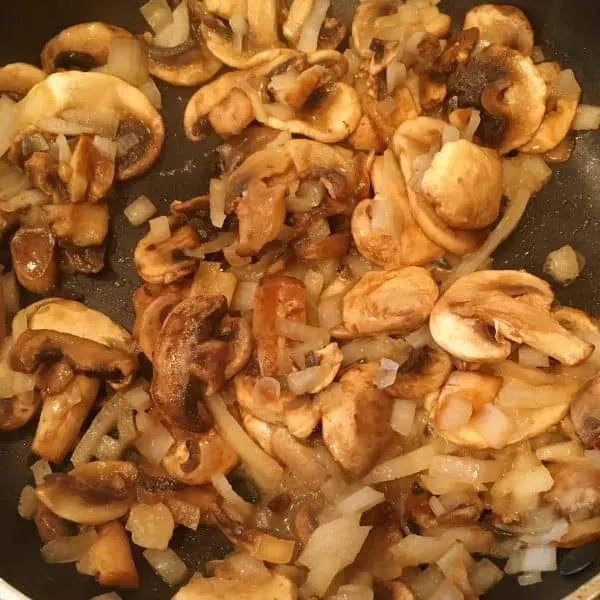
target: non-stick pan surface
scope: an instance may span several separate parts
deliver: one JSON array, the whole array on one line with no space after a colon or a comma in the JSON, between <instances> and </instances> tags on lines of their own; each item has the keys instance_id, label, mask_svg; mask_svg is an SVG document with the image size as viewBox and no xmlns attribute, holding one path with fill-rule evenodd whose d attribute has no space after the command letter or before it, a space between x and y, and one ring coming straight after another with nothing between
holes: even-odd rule
<instances>
[{"instance_id":1,"label":"non-stick pan surface","mask_svg":"<svg viewBox=\"0 0 600 600\"><path fill-rule=\"evenodd\" d=\"M517 232L506 242L496 256L497 267L522 267L540 275L544 258L549 251L568 242L586 257L586 267L581 277L570 287L558 290L558 297L562 303L578 306L600 315L600 135L584 134L579 137L575 154L567 164L555 168L552 182L533 201ZM131 295L140 282L132 261L133 250L141 232L130 227L122 214L123 207L139 194L146 194L165 212L170 201L186 198L206 192L215 161L212 151L215 139L203 144L189 144L182 131L182 113L191 90L170 87L159 83L163 96L167 141L160 159L151 172L138 180L119 185L110 200L113 215L107 269L101 276L93 278L79 277L65 281L65 288L82 294L89 305L102 311L129 327L132 321ZM0 434L0 575L35 600L85 600L101 592L91 578L77 575L73 565L45 565L39 553L40 542L32 523L19 519L16 510L20 489L31 480L29 448L33 426L11 435ZM138 11L140 0L2 0L0 6L0 64L17 61L39 64L39 53L44 42L67 26L89 20L102 20L138 32L144 31L144 23ZM574 69L584 90L584 102L600 103L600 79L597 75L600 41L597 31L596 1L592 0L521 0L513 3L524 9L532 20L538 41L547 57L559 59L563 67ZM527 588L519 587L513 578L506 578L488 597L496 599L535 599L556 600L570 593L600 569L596 564L580 574L568 578L555 574L545 575L542 584ZM201 568L203 562L227 551L228 545L219 533L206 530L186 532L180 527L173 543L192 571ZM150 600L170 598L173 592L152 573L140 555L135 558L141 573L142 589L135 593L121 592L123 598ZM476 2L469 0L445 0L441 7L453 16L455 25L460 24L465 11ZM337 0L337 12L352 15L354 0Z\"/></svg>"}]
</instances>

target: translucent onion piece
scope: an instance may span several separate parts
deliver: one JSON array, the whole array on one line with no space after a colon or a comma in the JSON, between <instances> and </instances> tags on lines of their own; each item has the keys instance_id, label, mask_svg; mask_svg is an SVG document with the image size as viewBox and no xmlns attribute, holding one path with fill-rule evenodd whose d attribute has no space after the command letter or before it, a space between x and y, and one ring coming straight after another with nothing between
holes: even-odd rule
<instances>
[{"instance_id":1,"label":"translucent onion piece","mask_svg":"<svg viewBox=\"0 0 600 600\"><path fill-rule=\"evenodd\" d=\"M138 89L145 95L155 108L161 109L162 105L162 99L161 92L152 78L148 77L145 81L138 85ZM135 144L139 143L139 139L137 143Z\"/></svg>"},{"instance_id":2,"label":"translucent onion piece","mask_svg":"<svg viewBox=\"0 0 600 600\"><path fill-rule=\"evenodd\" d=\"M82 129L113 140L116 136L120 120L120 116L115 110L101 106L92 108L76 108L64 110L60 117L73 126L78 125Z\"/></svg>"},{"instance_id":3,"label":"translucent onion piece","mask_svg":"<svg viewBox=\"0 0 600 600\"><path fill-rule=\"evenodd\" d=\"M384 358L392 360L400 365L404 363L409 356L411 348L403 339L394 339L387 336L375 336L377 337L362 338L345 344L341 349L343 354L343 365L346 365L361 361L377 362Z\"/></svg>"},{"instance_id":4,"label":"translucent onion piece","mask_svg":"<svg viewBox=\"0 0 600 600\"><path fill-rule=\"evenodd\" d=\"M308 393L312 390L318 388L324 380L328 378L330 374L330 368L324 365L311 367L296 372L290 373L287 377L287 381L290 391L298 396Z\"/></svg>"},{"instance_id":5,"label":"translucent onion piece","mask_svg":"<svg viewBox=\"0 0 600 600\"><path fill-rule=\"evenodd\" d=\"M407 74L406 66L402 62L396 61L391 61L386 68L386 86L388 94L392 94L394 90L405 84Z\"/></svg>"},{"instance_id":6,"label":"translucent onion piece","mask_svg":"<svg viewBox=\"0 0 600 600\"><path fill-rule=\"evenodd\" d=\"M503 472L504 466L500 461L475 459L467 457L443 456L434 456L430 462L429 469L429 474L435 476L439 475L454 478L457 482L468 483L483 483L495 481L501 477Z\"/></svg>"},{"instance_id":7,"label":"translucent onion piece","mask_svg":"<svg viewBox=\"0 0 600 600\"><path fill-rule=\"evenodd\" d=\"M405 454L375 466L371 472L364 478L363 482L367 484L373 484L398 479L419 473L429 468L437 453L437 451L434 445L426 445Z\"/></svg>"},{"instance_id":8,"label":"translucent onion piece","mask_svg":"<svg viewBox=\"0 0 600 600\"><path fill-rule=\"evenodd\" d=\"M329 343L330 339L329 332L325 329L304 324L290 319L278 318L276 321L276 333L290 339L302 342L319 341L325 346Z\"/></svg>"},{"instance_id":9,"label":"translucent onion piece","mask_svg":"<svg viewBox=\"0 0 600 600\"><path fill-rule=\"evenodd\" d=\"M136 425L140 433L135 442L135 446L139 453L154 466L159 466L169 450L174 443L174 438L164 425L158 420L143 412L139 412L136 416Z\"/></svg>"},{"instance_id":10,"label":"translucent onion piece","mask_svg":"<svg viewBox=\"0 0 600 600\"><path fill-rule=\"evenodd\" d=\"M238 281L231 303L231 310L245 312L253 309L256 290L258 286L258 283L253 281Z\"/></svg>"},{"instance_id":11,"label":"translucent onion piece","mask_svg":"<svg viewBox=\"0 0 600 600\"><path fill-rule=\"evenodd\" d=\"M396 399L394 403L390 424L392 429L401 435L408 436L412 431L415 419L416 409L416 403L411 400Z\"/></svg>"},{"instance_id":12,"label":"translucent onion piece","mask_svg":"<svg viewBox=\"0 0 600 600\"><path fill-rule=\"evenodd\" d=\"M481 123L481 115L479 110L472 109L467 125L462 135L462 137L468 141L472 141L475 134Z\"/></svg>"},{"instance_id":13,"label":"translucent onion piece","mask_svg":"<svg viewBox=\"0 0 600 600\"><path fill-rule=\"evenodd\" d=\"M543 268L544 272L561 284L567 284L571 283L578 277L585 265L585 259L581 254L577 252L569 245L566 245L549 253L546 258Z\"/></svg>"},{"instance_id":14,"label":"translucent onion piece","mask_svg":"<svg viewBox=\"0 0 600 600\"><path fill-rule=\"evenodd\" d=\"M126 217L133 226L138 227L150 219L156 212L156 207L148 197L142 194L124 209L124 213Z\"/></svg>"},{"instance_id":15,"label":"translucent onion piece","mask_svg":"<svg viewBox=\"0 0 600 600\"><path fill-rule=\"evenodd\" d=\"M517 580L520 586L525 586L534 585L542 582L542 576L541 572L537 571L538 572L533 572L525 573L518 575Z\"/></svg>"},{"instance_id":16,"label":"translucent onion piece","mask_svg":"<svg viewBox=\"0 0 600 600\"><path fill-rule=\"evenodd\" d=\"M455 431L468 423L471 418L473 411L473 405L467 400L460 396L451 396L439 411L436 417L436 424L439 429L443 431Z\"/></svg>"},{"instance_id":17,"label":"translucent onion piece","mask_svg":"<svg viewBox=\"0 0 600 600\"><path fill-rule=\"evenodd\" d=\"M379 363L379 368L373 381L376 387L380 389L384 389L391 386L395 382L397 373L400 366L399 363L387 358L382 358Z\"/></svg>"},{"instance_id":18,"label":"translucent onion piece","mask_svg":"<svg viewBox=\"0 0 600 600\"><path fill-rule=\"evenodd\" d=\"M68 142L64 134L58 134L55 140L56 146L58 150L58 159L60 163L68 164L72 157L72 152Z\"/></svg>"},{"instance_id":19,"label":"translucent onion piece","mask_svg":"<svg viewBox=\"0 0 600 600\"><path fill-rule=\"evenodd\" d=\"M518 349L518 360L519 364L526 367L541 368L548 368L550 365L550 361L548 355L542 353L535 349L525 345L521 345Z\"/></svg>"},{"instance_id":20,"label":"translucent onion piece","mask_svg":"<svg viewBox=\"0 0 600 600\"><path fill-rule=\"evenodd\" d=\"M117 152L117 144L113 141L107 138L100 136L96 135L93 139L93 144L100 154L111 161L115 160Z\"/></svg>"},{"instance_id":21,"label":"translucent onion piece","mask_svg":"<svg viewBox=\"0 0 600 600\"><path fill-rule=\"evenodd\" d=\"M518 550L509 557L504 569L507 574L514 574L526 572L544 572L557 570L557 564L556 547L550 546L539 546Z\"/></svg>"},{"instance_id":22,"label":"translucent onion piece","mask_svg":"<svg viewBox=\"0 0 600 600\"><path fill-rule=\"evenodd\" d=\"M226 217L224 210L225 209L226 183L219 179L211 179L210 182L209 192L210 214L211 223L218 228L222 228Z\"/></svg>"},{"instance_id":23,"label":"translucent onion piece","mask_svg":"<svg viewBox=\"0 0 600 600\"><path fill-rule=\"evenodd\" d=\"M386 500L384 494L368 486L365 486L338 501L335 507L336 511L342 516L348 516L354 514L359 514L367 511Z\"/></svg>"},{"instance_id":24,"label":"translucent onion piece","mask_svg":"<svg viewBox=\"0 0 600 600\"><path fill-rule=\"evenodd\" d=\"M160 216L149 221L149 228L150 226L149 237L151 243L158 244L165 241L170 238L171 232L168 217L164 216Z\"/></svg>"},{"instance_id":25,"label":"translucent onion piece","mask_svg":"<svg viewBox=\"0 0 600 600\"><path fill-rule=\"evenodd\" d=\"M150 1L143 5L139 9L142 15L156 34L160 33L162 31L168 26L173 23L173 13L167 1L168 0L148 0Z\"/></svg>"},{"instance_id":26,"label":"translucent onion piece","mask_svg":"<svg viewBox=\"0 0 600 600\"><path fill-rule=\"evenodd\" d=\"M131 532L133 543L144 548L150 549L163 550L167 549L170 540L173 534L175 524L170 510L163 503L158 503L150 505L141 503L132 506L126 525L126 529Z\"/></svg>"},{"instance_id":27,"label":"translucent onion piece","mask_svg":"<svg viewBox=\"0 0 600 600\"><path fill-rule=\"evenodd\" d=\"M34 517L38 507L38 502L35 490L32 486L27 485L23 487L20 495L18 505L18 513L22 518L30 520Z\"/></svg>"},{"instance_id":28,"label":"translucent onion piece","mask_svg":"<svg viewBox=\"0 0 600 600\"><path fill-rule=\"evenodd\" d=\"M126 38L117 38L110 43L105 72L121 79L135 86L141 85L148 77L146 61L140 42L136 39Z\"/></svg>"},{"instance_id":29,"label":"translucent onion piece","mask_svg":"<svg viewBox=\"0 0 600 600\"><path fill-rule=\"evenodd\" d=\"M247 520L254 511L253 505L246 501L240 496L235 491L226 477L222 474L216 474L211 477L211 483L217 492L227 504L234 508L237 513L243 517L243 520Z\"/></svg>"},{"instance_id":30,"label":"translucent onion piece","mask_svg":"<svg viewBox=\"0 0 600 600\"><path fill-rule=\"evenodd\" d=\"M169 585L173 586L181 584L190 575L186 565L176 553L168 548L165 550L148 549L143 552L144 557L160 577Z\"/></svg>"},{"instance_id":31,"label":"translucent onion piece","mask_svg":"<svg viewBox=\"0 0 600 600\"><path fill-rule=\"evenodd\" d=\"M499 449L503 448L513 432L515 428L514 422L499 408L493 404L489 403L481 407L477 414L471 421L471 425L487 443L492 448Z\"/></svg>"},{"instance_id":32,"label":"translucent onion piece","mask_svg":"<svg viewBox=\"0 0 600 600\"><path fill-rule=\"evenodd\" d=\"M87 553L98 537L96 530L92 529L84 533L74 536L55 538L44 545L41 549L42 558L49 564L78 562Z\"/></svg>"},{"instance_id":33,"label":"translucent onion piece","mask_svg":"<svg viewBox=\"0 0 600 600\"><path fill-rule=\"evenodd\" d=\"M117 156L121 157L125 155L134 147L140 142L140 138L136 134L132 133L129 133L118 137L116 141L117 145Z\"/></svg>"},{"instance_id":34,"label":"translucent onion piece","mask_svg":"<svg viewBox=\"0 0 600 600\"><path fill-rule=\"evenodd\" d=\"M494 563L487 559L483 559L475 563L469 572L469 581L473 590L477 596L485 594L493 587L500 582L504 575L503 571L498 568Z\"/></svg>"},{"instance_id":35,"label":"translucent onion piece","mask_svg":"<svg viewBox=\"0 0 600 600\"><path fill-rule=\"evenodd\" d=\"M190 38L190 25L189 10L187 0L182 0L178 6L172 11L172 22L167 25L164 29L155 35L153 42L156 46L172 48L181 45Z\"/></svg>"},{"instance_id":36,"label":"translucent onion piece","mask_svg":"<svg viewBox=\"0 0 600 600\"><path fill-rule=\"evenodd\" d=\"M577 109L575 118L571 127L574 131L597 130L600 126L600 106L594 105L580 104Z\"/></svg>"},{"instance_id":37,"label":"translucent onion piece","mask_svg":"<svg viewBox=\"0 0 600 600\"><path fill-rule=\"evenodd\" d=\"M49 463L46 459L40 459L33 464L30 468L32 472L36 486L41 485L44 481L47 476L52 474L52 470Z\"/></svg>"},{"instance_id":38,"label":"translucent onion piece","mask_svg":"<svg viewBox=\"0 0 600 600\"><path fill-rule=\"evenodd\" d=\"M313 52L317 50L319 35L322 25L325 19L332 0L315 0L311 12L304 23L298 43L297 49L304 52Z\"/></svg>"},{"instance_id":39,"label":"translucent onion piece","mask_svg":"<svg viewBox=\"0 0 600 600\"><path fill-rule=\"evenodd\" d=\"M53 134L61 134L67 136L74 136L94 133L92 128L73 122L68 121L57 117L42 117L37 123L37 127L43 131Z\"/></svg>"}]
</instances>

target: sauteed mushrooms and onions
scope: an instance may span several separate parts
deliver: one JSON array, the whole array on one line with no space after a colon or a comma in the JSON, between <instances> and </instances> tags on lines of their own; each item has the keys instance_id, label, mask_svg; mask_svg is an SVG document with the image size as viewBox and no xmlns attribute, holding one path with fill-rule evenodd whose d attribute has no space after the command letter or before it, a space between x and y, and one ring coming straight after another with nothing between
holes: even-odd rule
<instances>
[{"instance_id":1,"label":"sauteed mushrooms and onions","mask_svg":"<svg viewBox=\"0 0 600 600\"><path fill-rule=\"evenodd\" d=\"M552 177L548 164L568 160L575 142L570 131L598 127L598 107L580 105L581 89L573 71L542 59L526 14L514 7L485 3L467 12L462 29L450 37L450 19L433 0L364 0L354 14L348 50L338 51L347 33L330 0L289 0L282 9L274 0L151 0L140 8L150 30L135 33L100 22L81 23L61 31L42 48L42 70L20 62L0 68L0 230L11 253L0 296L0 432L22 428L39 416L31 450L38 458L19 502L18 512L38 529L46 562L74 562L78 572L112 588L135 589L141 585L131 545L143 547L143 556L180 599L456 600L482 597L507 573L530 585L557 568L557 551L600 539L600 327L594 316L557 304L551 285L524 270L491 270L491 255L517 226L530 200ZM96 273L103 268L113 184L143 174L156 162L165 138L160 95L151 77L194 89L181 118L186 137L197 143L216 132L218 165L206 187L189 199L172 198L168 214L159 214L150 190L126 206L125 217L137 228L153 216L132 257L142 282L133 295L133 333L80 302L60 297L60 270ZM220 529L233 551L190 578L191 562L170 547L177 527L194 537L201 526ZM550 254L544 269L561 283L572 283L585 262L569 245ZM18 285L45 298L19 310Z\"/></svg>"}]
</instances>

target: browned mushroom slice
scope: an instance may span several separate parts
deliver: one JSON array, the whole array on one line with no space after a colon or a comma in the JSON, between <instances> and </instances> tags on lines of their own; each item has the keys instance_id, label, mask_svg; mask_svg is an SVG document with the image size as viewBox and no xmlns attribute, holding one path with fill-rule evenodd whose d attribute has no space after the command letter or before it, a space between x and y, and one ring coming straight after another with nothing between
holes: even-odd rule
<instances>
[{"instance_id":1,"label":"browned mushroom slice","mask_svg":"<svg viewBox=\"0 0 600 600\"><path fill-rule=\"evenodd\" d=\"M34 373L40 365L65 360L70 365L74 372L91 376L99 376L116 383L123 383L131 380L138 368L137 359L133 353L118 347L110 347L94 341L58 331L40 329L36 330L28 329L20 335L11 349L10 360L12 367L16 370L27 373Z\"/></svg>"},{"instance_id":2,"label":"browned mushroom slice","mask_svg":"<svg viewBox=\"0 0 600 600\"><path fill-rule=\"evenodd\" d=\"M162 461L162 465L167 473L177 481L190 485L201 485L210 483L212 475L228 474L237 464L239 459L236 453L215 428L211 428L207 433L196 434L175 431L175 442Z\"/></svg>"},{"instance_id":3,"label":"browned mushroom slice","mask_svg":"<svg viewBox=\"0 0 600 600\"><path fill-rule=\"evenodd\" d=\"M45 73L38 68L26 63L11 63L0 67L0 95L7 95L12 99L16 101L21 100L33 86L42 81L45 77Z\"/></svg>"},{"instance_id":4,"label":"browned mushroom slice","mask_svg":"<svg viewBox=\"0 0 600 600\"><path fill-rule=\"evenodd\" d=\"M573 399L570 409L571 418L577 434L579 438L586 447L595 448L600 448L600 377L594 377L585 384Z\"/></svg>"},{"instance_id":5,"label":"browned mushroom slice","mask_svg":"<svg viewBox=\"0 0 600 600\"><path fill-rule=\"evenodd\" d=\"M224 383L242 369L250 358L252 344L250 328L244 318L223 319L227 310L227 302L223 296L200 296L185 299L173 309L165 320L155 345L153 355L154 375L151 388L152 397L155 405L171 426L200 433L208 430L212 424L210 414L192 388L193 381L203 382L205 394L211 395L220 389Z\"/></svg>"},{"instance_id":6,"label":"browned mushroom slice","mask_svg":"<svg viewBox=\"0 0 600 600\"><path fill-rule=\"evenodd\" d=\"M0 431L10 431L18 429L24 426L31 420L38 410L40 403L39 395L34 391L20 393L10 398L0 398Z\"/></svg>"},{"instance_id":7,"label":"browned mushroom slice","mask_svg":"<svg viewBox=\"0 0 600 600\"><path fill-rule=\"evenodd\" d=\"M534 42L534 35L532 26L523 11L517 7L497 4L483 4L473 7L465 16L463 29L475 28L479 30L481 39L491 44L498 44L518 51L528 56L532 53Z\"/></svg>"},{"instance_id":8,"label":"browned mushroom slice","mask_svg":"<svg viewBox=\"0 0 600 600\"><path fill-rule=\"evenodd\" d=\"M373 362L354 366L344 373L339 381L341 389L331 386L319 394L318 399L322 406L328 406L323 410L322 423L323 441L338 463L347 471L356 477L361 476L372 467L377 457L388 442L392 434L390 423L392 399L374 385L373 380L379 367Z\"/></svg>"},{"instance_id":9,"label":"browned mushroom slice","mask_svg":"<svg viewBox=\"0 0 600 600\"><path fill-rule=\"evenodd\" d=\"M387 271L375 271L367 272L350 291L343 296L342 326L334 329L332 335L339 338L356 337L379 333L390 333L407 334L419 328L426 322L438 296L437 285L428 271L421 267L408 267Z\"/></svg>"},{"instance_id":10,"label":"browned mushroom slice","mask_svg":"<svg viewBox=\"0 0 600 600\"><path fill-rule=\"evenodd\" d=\"M44 212L48 217L53 232L61 242L78 247L98 246L103 243L108 232L109 214L108 205L104 203L80 203L76 204L53 204L43 207Z\"/></svg>"},{"instance_id":11,"label":"browned mushroom slice","mask_svg":"<svg viewBox=\"0 0 600 600\"><path fill-rule=\"evenodd\" d=\"M47 152L33 152L27 159L24 164L25 171L29 178L32 185L48 196L52 198L54 203L58 204L67 202L69 199L69 191L68 186L72 173L71 166L64 163L60 163Z\"/></svg>"},{"instance_id":12,"label":"browned mushroom slice","mask_svg":"<svg viewBox=\"0 0 600 600\"><path fill-rule=\"evenodd\" d=\"M525 272L507 270L503 271L481 271L461 278L446 291L437 302L431 314L430 327L432 335L437 343L452 355L468 362L493 362L506 358L512 349L510 341L527 344L567 365L576 365L586 360L593 351L593 346L564 329L550 314L550 308L554 295L549 285L540 279ZM490 335L484 327L494 327L495 337Z\"/></svg>"},{"instance_id":13,"label":"browned mushroom slice","mask_svg":"<svg viewBox=\"0 0 600 600\"><path fill-rule=\"evenodd\" d=\"M73 534L73 524L68 522L52 512L43 503L38 503L38 507L34 516L34 522L39 536L42 542L46 543L54 539L61 537L66 537Z\"/></svg>"},{"instance_id":14,"label":"browned mushroom slice","mask_svg":"<svg viewBox=\"0 0 600 600\"><path fill-rule=\"evenodd\" d=\"M106 64L110 45L113 40L121 38L133 39L132 34L120 27L101 22L90 22L79 24L66 28L52 38L44 45L41 55L41 62L43 70L48 74L58 71L78 70L83 71L88 71Z\"/></svg>"},{"instance_id":15,"label":"browned mushroom slice","mask_svg":"<svg viewBox=\"0 0 600 600\"><path fill-rule=\"evenodd\" d=\"M36 294L42 294L47 293L55 287L58 277L58 268L56 256L56 241L54 236L48 229L34 229L21 227L11 240L10 247L13 269L20 284L26 289Z\"/></svg>"},{"instance_id":16,"label":"browned mushroom slice","mask_svg":"<svg viewBox=\"0 0 600 600\"><path fill-rule=\"evenodd\" d=\"M155 345L159 335L161 327L171 310L183 299L182 294L168 291L153 298L150 302L136 318L136 325L137 335L142 350L148 359L152 361Z\"/></svg>"}]
</instances>

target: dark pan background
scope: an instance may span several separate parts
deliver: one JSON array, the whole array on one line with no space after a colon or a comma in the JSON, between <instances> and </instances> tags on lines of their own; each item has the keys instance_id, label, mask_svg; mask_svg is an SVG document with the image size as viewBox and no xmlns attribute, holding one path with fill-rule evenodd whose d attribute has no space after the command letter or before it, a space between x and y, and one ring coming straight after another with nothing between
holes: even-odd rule
<instances>
[{"instance_id":1,"label":"dark pan background","mask_svg":"<svg viewBox=\"0 0 600 600\"><path fill-rule=\"evenodd\" d=\"M600 223L599 186L600 135L582 134L578 139L576 152L570 162L555 169L552 182L533 200L519 229L496 255L496 267L523 267L540 275L544 257L551 250L568 243L586 256L587 263L582 276L570 287L556 290L560 302L581 307L600 315L600 284L595 281L600 268ZM162 155L152 171L142 178L117 186L111 201L113 215L107 269L101 276L94 278L77 277L66 281L65 287L83 294L88 304L105 312L128 327L132 321L131 294L140 283L132 260L133 249L142 232L129 226L122 214L123 207L140 194L146 194L165 212L170 201L205 193L215 164L213 153L214 139L198 145L187 142L182 130L182 113L191 90L170 87L159 82L164 102L163 110L168 136ZM85 600L106 590L95 585L91 578L77 575L73 565L45 565L39 553L40 543L32 523L19 519L16 510L19 492L31 480L28 466L35 460L27 454L34 426L16 433L0 435L0 575L35 600ZM39 64L39 53L45 41L67 26L89 20L104 20L138 33L144 30L144 23L137 9L141 0L0 0L0 64L19 61ZM540 44L548 58L559 59L563 67L573 67L584 90L584 102L600 103L600 79L597 74L600 45L597 28L596 2L592 0L522 0L514 3L526 10L532 21ZM556 574L545 575L542 584L526 588L519 587L514 579L506 578L488 597L499 600L507 598L556 600L571 592L600 569L597 565L567 579ZM180 527L173 544L192 570L200 568L203 562L226 551L227 545L218 533L204 530L194 533ZM126 599L169 599L174 593L152 573L140 554L136 560L142 576L143 588L137 593L118 592ZM458 27L466 10L475 3L470 0L444 0L441 7L453 16ZM334 0L338 14L351 15L355 3L351 0Z\"/></svg>"}]
</instances>

